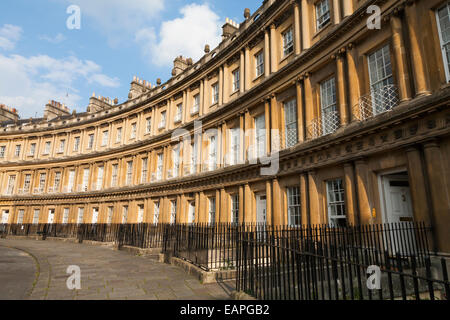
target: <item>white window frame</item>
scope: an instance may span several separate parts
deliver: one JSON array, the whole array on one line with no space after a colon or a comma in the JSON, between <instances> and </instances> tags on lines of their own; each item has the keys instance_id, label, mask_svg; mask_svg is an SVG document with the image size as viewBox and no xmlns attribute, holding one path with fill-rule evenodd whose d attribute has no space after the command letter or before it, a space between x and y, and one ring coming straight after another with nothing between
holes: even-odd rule
<instances>
[{"instance_id":1,"label":"white window frame","mask_svg":"<svg viewBox=\"0 0 450 320\"><path fill-rule=\"evenodd\" d=\"M16 175L10 175L8 176L7 193L8 195L12 195L14 192L15 185L16 179Z\"/></svg>"},{"instance_id":2,"label":"white window frame","mask_svg":"<svg viewBox=\"0 0 450 320\"><path fill-rule=\"evenodd\" d=\"M449 46L449 56L450 54L450 39L449 37L449 42L445 43L444 44L444 40L442 36L442 30L443 32L440 22L439 15L439 11L445 9L447 9L448 15L450 20L450 3L447 2L447 3L436 10L435 13L440 42L441 48L442 58L447 82L450 82L450 58L447 54L445 46Z\"/></svg>"},{"instance_id":3,"label":"white window frame","mask_svg":"<svg viewBox=\"0 0 450 320\"><path fill-rule=\"evenodd\" d=\"M135 139L137 134L137 124L135 121L133 124L132 122L131 129L130 139Z\"/></svg>"},{"instance_id":4,"label":"white window frame","mask_svg":"<svg viewBox=\"0 0 450 320\"><path fill-rule=\"evenodd\" d=\"M63 211L63 215L62 222L63 224L67 224L69 220L69 216L70 210L69 208L64 208Z\"/></svg>"},{"instance_id":5,"label":"white window frame","mask_svg":"<svg viewBox=\"0 0 450 320\"><path fill-rule=\"evenodd\" d=\"M50 153L51 146L51 142L50 141L46 141L44 145L44 150L43 155L49 155Z\"/></svg>"},{"instance_id":6,"label":"white window frame","mask_svg":"<svg viewBox=\"0 0 450 320\"><path fill-rule=\"evenodd\" d=\"M33 217L32 224L35 225L39 223L40 209L34 209L33 212Z\"/></svg>"},{"instance_id":7,"label":"white window frame","mask_svg":"<svg viewBox=\"0 0 450 320\"><path fill-rule=\"evenodd\" d=\"M59 153L64 153L65 148L65 144L66 140L65 139L61 139L63 140L60 140L59 149Z\"/></svg>"},{"instance_id":8,"label":"white window frame","mask_svg":"<svg viewBox=\"0 0 450 320\"><path fill-rule=\"evenodd\" d=\"M97 175L96 190L101 190L103 185L104 169L103 165L97 168Z\"/></svg>"},{"instance_id":9,"label":"white window frame","mask_svg":"<svg viewBox=\"0 0 450 320\"><path fill-rule=\"evenodd\" d=\"M347 221L347 216L345 200L345 190L344 183L343 179L335 179L326 181L327 199L327 211L329 222L331 226L338 226L337 220L344 219ZM343 214L332 214L339 211L343 212Z\"/></svg>"},{"instance_id":10,"label":"white window frame","mask_svg":"<svg viewBox=\"0 0 450 320\"><path fill-rule=\"evenodd\" d=\"M301 202L300 187L298 186L291 186L293 187L288 187L286 191L287 198L288 216L289 225L293 226L297 226L301 225Z\"/></svg>"},{"instance_id":11,"label":"white window frame","mask_svg":"<svg viewBox=\"0 0 450 320\"><path fill-rule=\"evenodd\" d=\"M200 102L200 96L199 94L195 94L193 97L193 102L191 114L195 114L199 112Z\"/></svg>"},{"instance_id":12,"label":"white window frame","mask_svg":"<svg viewBox=\"0 0 450 320\"><path fill-rule=\"evenodd\" d=\"M88 137L88 144L87 149L92 149L94 144L94 134L89 134Z\"/></svg>"},{"instance_id":13,"label":"white window frame","mask_svg":"<svg viewBox=\"0 0 450 320\"><path fill-rule=\"evenodd\" d=\"M231 220L230 218L231 223L238 224L239 222L239 194L235 194L231 196Z\"/></svg>"},{"instance_id":14,"label":"white window frame","mask_svg":"<svg viewBox=\"0 0 450 320\"><path fill-rule=\"evenodd\" d=\"M37 145L36 143L32 143L30 146L30 151L29 156L34 156L36 151L36 145Z\"/></svg>"},{"instance_id":15,"label":"white window frame","mask_svg":"<svg viewBox=\"0 0 450 320\"><path fill-rule=\"evenodd\" d=\"M180 146L178 145L172 149L173 168L173 171L172 175L174 178L178 177L179 173L180 163Z\"/></svg>"},{"instance_id":16,"label":"white window frame","mask_svg":"<svg viewBox=\"0 0 450 320\"><path fill-rule=\"evenodd\" d=\"M147 182L148 174L148 158L142 158L141 178L141 183L145 183Z\"/></svg>"},{"instance_id":17,"label":"white window frame","mask_svg":"<svg viewBox=\"0 0 450 320\"><path fill-rule=\"evenodd\" d=\"M144 205L142 204L140 205L138 205L138 213L137 222L139 223L143 223L144 217Z\"/></svg>"},{"instance_id":18,"label":"white window frame","mask_svg":"<svg viewBox=\"0 0 450 320\"><path fill-rule=\"evenodd\" d=\"M157 225L159 223L160 207L160 203L159 201L154 203L154 211L153 224Z\"/></svg>"},{"instance_id":19,"label":"white window frame","mask_svg":"<svg viewBox=\"0 0 450 320\"><path fill-rule=\"evenodd\" d=\"M329 0L321 0L315 4L316 24L316 30L318 31L322 29L330 23L331 19L331 13Z\"/></svg>"},{"instance_id":20,"label":"white window frame","mask_svg":"<svg viewBox=\"0 0 450 320\"><path fill-rule=\"evenodd\" d=\"M265 113L255 117L255 155L258 159L259 158L266 156L266 134L265 117Z\"/></svg>"},{"instance_id":21,"label":"white window frame","mask_svg":"<svg viewBox=\"0 0 450 320\"><path fill-rule=\"evenodd\" d=\"M170 220L170 224L175 224L176 222L176 217L177 205L177 201L175 200L171 200L171 207Z\"/></svg>"},{"instance_id":22,"label":"white window frame","mask_svg":"<svg viewBox=\"0 0 450 320\"><path fill-rule=\"evenodd\" d=\"M208 221L210 225L211 225L215 224L216 220L216 197L211 197L209 198L208 199L208 204L209 208L208 213Z\"/></svg>"},{"instance_id":23,"label":"white window frame","mask_svg":"<svg viewBox=\"0 0 450 320\"><path fill-rule=\"evenodd\" d=\"M176 106L176 112L174 120L174 124L175 123L181 122L182 118L182 109L183 107L181 103Z\"/></svg>"},{"instance_id":24,"label":"white window frame","mask_svg":"<svg viewBox=\"0 0 450 320\"><path fill-rule=\"evenodd\" d=\"M59 171L55 172L55 174L53 187L53 191L56 192L57 192L60 186L61 180L61 173L62 172Z\"/></svg>"},{"instance_id":25,"label":"white window frame","mask_svg":"<svg viewBox=\"0 0 450 320\"><path fill-rule=\"evenodd\" d=\"M0 146L0 158L4 158L5 157L6 147L7 146Z\"/></svg>"},{"instance_id":26,"label":"white window frame","mask_svg":"<svg viewBox=\"0 0 450 320\"><path fill-rule=\"evenodd\" d=\"M25 174L23 188L24 193L28 193L30 191L31 183L31 174Z\"/></svg>"},{"instance_id":27,"label":"white window frame","mask_svg":"<svg viewBox=\"0 0 450 320\"><path fill-rule=\"evenodd\" d=\"M25 211L24 209L19 209L18 211L17 224L23 224L23 220Z\"/></svg>"},{"instance_id":28,"label":"white window frame","mask_svg":"<svg viewBox=\"0 0 450 320\"><path fill-rule=\"evenodd\" d=\"M106 147L108 144L109 134L109 130L106 130L102 132L102 147Z\"/></svg>"},{"instance_id":29,"label":"white window frame","mask_svg":"<svg viewBox=\"0 0 450 320\"><path fill-rule=\"evenodd\" d=\"M240 69L238 68L232 72L232 76L233 82L232 84L233 88L233 93L236 92L240 90Z\"/></svg>"},{"instance_id":30,"label":"white window frame","mask_svg":"<svg viewBox=\"0 0 450 320\"><path fill-rule=\"evenodd\" d=\"M230 129L230 157L229 161L230 165L235 165L239 163L240 159L240 130L239 126L234 128Z\"/></svg>"},{"instance_id":31,"label":"white window frame","mask_svg":"<svg viewBox=\"0 0 450 320\"><path fill-rule=\"evenodd\" d=\"M131 185L133 181L133 161L127 161L127 168L126 181L126 185Z\"/></svg>"},{"instance_id":32,"label":"white window frame","mask_svg":"<svg viewBox=\"0 0 450 320\"><path fill-rule=\"evenodd\" d=\"M217 137L214 135L209 137L209 142L208 147L209 153L208 151L209 161L209 170L212 171L216 169L217 167Z\"/></svg>"},{"instance_id":33,"label":"white window frame","mask_svg":"<svg viewBox=\"0 0 450 320\"><path fill-rule=\"evenodd\" d=\"M211 93L212 102L211 100L212 105L218 103L219 97L219 83L217 82L211 86L212 88L212 95Z\"/></svg>"},{"instance_id":34,"label":"white window frame","mask_svg":"<svg viewBox=\"0 0 450 320\"><path fill-rule=\"evenodd\" d=\"M150 117L146 118L146 134L150 134L151 132L152 123L152 119L153 118Z\"/></svg>"},{"instance_id":35,"label":"white window frame","mask_svg":"<svg viewBox=\"0 0 450 320\"><path fill-rule=\"evenodd\" d=\"M77 224L81 224L83 223L84 213L85 208L83 207L79 207L78 210L77 220Z\"/></svg>"},{"instance_id":36,"label":"white window frame","mask_svg":"<svg viewBox=\"0 0 450 320\"><path fill-rule=\"evenodd\" d=\"M79 137L74 137L74 145L73 150L74 152L78 152L79 151L80 141L80 137L78 136Z\"/></svg>"},{"instance_id":37,"label":"white window frame","mask_svg":"<svg viewBox=\"0 0 450 320\"><path fill-rule=\"evenodd\" d=\"M285 57L291 54L294 50L293 28L291 27L282 33L283 45L283 57Z\"/></svg>"},{"instance_id":38,"label":"white window frame","mask_svg":"<svg viewBox=\"0 0 450 320\"><path fill-rule=\"evenodd\" d=\"M284 111L285 133L285 144L286 148L292 147L298 143L298 131L297 102L295 98L284 103Z\"/></svg>"},{"instance_id":39,"label":"white window frame","mask_svg":"<svg viewBox=\"0 0 450 320\"><path fill-rule=\"evenodd\" d=\"M15 157L19 157L20 155L21 150L21 146L19 143L17 146L16 144L15 153Z\"/></svg>"},{"instance_id":40,"label":"white window frame","mask_svg":"<svg viewBox=\"0 0 450 320\"><path fill-rule=\"evenodd\" d=\"M118 164L112 164L112 170L111 181L111 185L112 187L116 187L118 184Z\"/></svg>"},{"instance_id":41,"label":"white window frame","mask_svg":"<svg viewBox=\"0 0 450 320\"><path fill-rule=\"evenodd\" d=\"M83 192L87 191L89 185L90 169L88 168L84 168L83 170L82 183L81 187Z\"/></svg>"},{"instance_id":42,"label":"white window frame","mask_svg":"<svg viewBox=\"0 0 450 320\"><path fill-rule=\"evenodd\" d=\"M164 167L163 158L163 153L159 153L158 155L157 153L157 169L156 176L157 180L162 180L163 174L163 165Z\"/></svg>"},{"instance_id":43,"label":"white window frame","mask_svg":"<svg viewBox=\"0 0 450 320\"><path fill-rule=\"evenodd\" d=\"M166 111L162 111L161 113L161 117L159 125L159 129L165 129L166 127Z\"/></svg>"},{"instance_id":44,"label":"white window frame","mask_svg":"<svg viewBox=\"0 0 450 320\"><path fill-rule=\"evenodd\" d=\"M335 77L332 77L320 83L320 100L322 123L322 128L323 136L334 132L339 125L338 118L334 116L338 113L337 102L336 84ZM332 125L332 121L335 121L334 128L329 125ZM329 119L330 116L333 119Z\"/></svg>"},{"instance_id":45,"label":"white window frame","mask_svg":"<svg viewBox=\"0 0 450 320\"><path fill-rule=\"evenodd\" d=\"M128 208L129 210L128 206L123 206L122 211L122 224L123 224L127 223L128 215Z\"/></svg>"}]
</instances>

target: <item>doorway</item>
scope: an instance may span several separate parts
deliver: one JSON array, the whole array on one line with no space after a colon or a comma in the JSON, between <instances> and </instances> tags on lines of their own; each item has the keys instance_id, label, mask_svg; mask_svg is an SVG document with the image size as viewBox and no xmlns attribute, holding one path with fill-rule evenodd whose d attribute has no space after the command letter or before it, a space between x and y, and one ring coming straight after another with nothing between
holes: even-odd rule
<instances>
[{"instance_id":1,"label":"doorway","mask_svg":"<svg viewBox=\"0 0 450 320\"><path fill-rule=\"evenodd\" d=\"M48 216L48 224L53 224L54 222L55 209L49 209Z\"/></svg>"},{"instance_id":2,"label":"doorway","mask_svg":"<svg viewBox=\"0 0 450 320\"><path fill-rule=\"evenodd\" d=\"M7 224L9 220L9 210L3 210L2 213L2 224Z\"/></svg>"},{"instance_id":3,"label":"doorway","mask_svg":"<svg viewBox=\"0 0 450 320\"><path fill-rule=\"evenodd\" d=\"M97 224L99 212L99 208L93 208L92 223L93 224Z\"/></svg>"},{"instance_id":4,"label":"doorway","mask_svg":"<svg viewBox=\"0 0 450 320\"><path fill-rule=\"evenodd\" d=\"M195 203L196 202L193 201L189 202L189 208L188 219L188 223L193 224L191 223L195 223Z\"/></svg>"},{"instance_id":5,"label":"doorway","mask_svg":"<svg viewBox=\"0 0 450 320\"><path fill-rule=\"evenodd\" d=\"M385 235L386 248L392 254L400 253L402 255L409 255L416 251L416 237L414 232L414 228L408 226L401 226L405 223L411 223L414 221L410 188L408 175L407 171L403 171L381 175L380 178L380 186L382 198L383 218L383 223L394 224L400 224L401 230L394 231L392 225L388 227L390 231ZM399 231L401 235L399 238Z\"/></svg>"},{"instance_id":6,"label":"doorway","mask_svg":"<svg viewBox=\"0 0 450 320\"><path fill-rule=\"evenodd\" d=\"M266 203L266 195L264 194L265 195L259 194L261 195L256 195L256 203L257 215L256 220L257 224L260 224L264 225L267 223L267 219L266 210L267 212Z\"/></svg>"}]
</instances>

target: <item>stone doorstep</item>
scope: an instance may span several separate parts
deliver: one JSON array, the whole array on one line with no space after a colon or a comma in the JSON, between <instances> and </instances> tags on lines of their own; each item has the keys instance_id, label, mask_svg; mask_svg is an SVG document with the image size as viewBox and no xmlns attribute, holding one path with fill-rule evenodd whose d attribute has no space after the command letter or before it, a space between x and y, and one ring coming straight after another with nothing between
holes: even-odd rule
<instances>
[{"instance_id":1,"label":"stone doorstep","mask_svg":"<svg viewBox=\"0 0 450 320\"><path fill-rule=\"evenodd\" d=\"M161 248L150 248L144 249L136 247L128 246L122 246L121 245L120 250L125 251L134 255L147 256L157 256L160 254L161 250ZM114 249L118 249L116 245Z\"/></svg>"},{"instance_id":2,"label":"stone doorstep","mask_svg":"<svg viewBox=\"0 0 450 320\"><path fill-rule=\"evenodd\" d=\"M234 300L257 300L257 299L251 296L244 292L233 291L231 294L231 299Z\"/></svg>"},{"instance_id":3,"label":"stone doorstep","mask_svg":"<svg viewBox=\"0 0 450 320\"><path fill-rule=\"evenodd\" d=\"M194 276L201 281L202 284L206 284L215 283L221 279L231 280L236 278L236 271L232 270L206 271L196 266L185 260L176 257L172 257L163 253L159 254L159 262L164 262L182 268L186 273Z\"/></svg>"}]
</instances>

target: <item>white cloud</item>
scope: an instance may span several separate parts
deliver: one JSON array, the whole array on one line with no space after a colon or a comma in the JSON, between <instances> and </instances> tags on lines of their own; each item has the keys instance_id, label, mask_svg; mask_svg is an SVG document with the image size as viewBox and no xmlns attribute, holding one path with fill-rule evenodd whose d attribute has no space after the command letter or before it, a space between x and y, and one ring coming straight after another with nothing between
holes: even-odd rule
<instances>
[{"instance_id":1,"label":"white cloud","mask_svg":"<svg viewBox=\"0 0 450 320\"><path fill-rule=\"evenodd\" d=\"M22 33L22 29L21 27L8 24L5 24L4 26L0 28L0 49L7 50L13 50L15 47L16 43L20 38Z\"/></svg>"},{"instance_id":2,"label":"white cloud","mask_svg":"<svg viewBox=\"0 0 450 320\"><path fill-rule=\"evenodd\" d=\"M65 0L69 4L74 4L79 6L81 11L81 28L86 25L83 21L86 16L92 19L93 24L97 25L102 33L107 35L109 44L113 46L118 46L125 39L129 39L130 34L134 35L137 31L151 24L164 8L164 0L94 0Z\"/></svg>"},{"instance_id":3,"label":"white cloud","mask_svg":"<svg viewBox=\"0 0 450 320\"><path fill-rule=\"evenodd\" d=\"M66 38L63 34L59 33L54 37L53 37L46 35L41 35L40 34L39 39L42 40L55 44L63 42Z\"/></svg>"},{"instance_id":4,"label":"white cloud","mask_svg":"<svg viewBox=\"0 0 450 320\"><path fill-rule=\"evenodd\" d=\"M153 28L143 29L136 33L135 39L142 47L144 55L152 63L158 66L170 66L175 58L180 55L193 58L194 61L200 58L204 53L204 46L208 43L212 49L220 42L221 38L220 18L216 13L211 10L207 4L200 5L196 4L191 4L183 7L180 11L182 17L172 20L163 22L160 28L158 38Z\"/></svg>"},{"instance_id":5,"label":"white cloud","mask_svg":"<svg viewBox=\"0 0 450 320\"><path fill-rule=\"evenodd\" d=\"M42 115L44 105L51 99L59 101L66 104L71 107L77 106L77 111L84 111L86 106L80 106L82 98L75 87L83 83L98 85L104 87L109 87L116 88L120 86L119 79L109 77L101 72L101 67L92 61L86 60L81 60L73 56L62 59L56 59L46 55L42 55L27 57L16 55L5 56L0 54L0 98L0 102L18 109L22 118L38 115Z\"/></svg>"}]
</instances>

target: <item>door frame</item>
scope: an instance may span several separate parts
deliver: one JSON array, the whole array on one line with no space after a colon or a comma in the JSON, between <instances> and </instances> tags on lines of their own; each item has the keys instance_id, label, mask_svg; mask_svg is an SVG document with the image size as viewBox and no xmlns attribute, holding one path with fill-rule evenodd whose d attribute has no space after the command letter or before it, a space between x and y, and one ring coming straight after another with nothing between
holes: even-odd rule
<instances>
[{"instance_id":1,"label":"door frame","mask_svg":"<svg viewBox=\"0 0 450 320\"><path fill-rule=\"evenodd\" d=\"M382 217L382 223L388 223L388 217L386 205L386 197L384 185L384 181L383 177L387 175L392 175L399 174L403 172L407 172L408 174L408 181L410 184L409 173L407 167L401 167L399 168L386 170L379 172L378 171L377 178L379 194L379 198ZM414 217L414 209L411 197L411 202L413 214L413 219Z\"/></svg>"},{"instance_id":2,"label":"door frame","mask_svg":"<svg viewBox=\"0 0 450 320\"><path fill-rule=\"evenodd\" d=\"M267 226L267 197L266 193L259 193L255 195L256 205L256 223L260 223L258 218L259 212L259 204L261 200L261 197L265 197L265 202L266 204L265 209L266 209L264 225L265 223Z\"/></svg>"}]
</instances>

